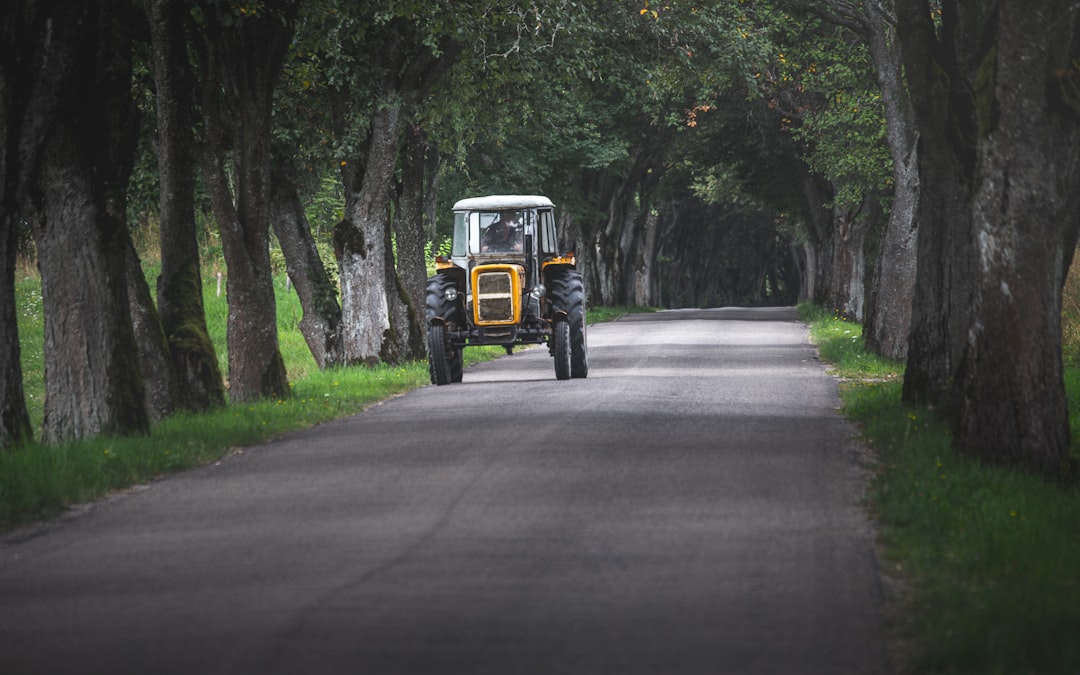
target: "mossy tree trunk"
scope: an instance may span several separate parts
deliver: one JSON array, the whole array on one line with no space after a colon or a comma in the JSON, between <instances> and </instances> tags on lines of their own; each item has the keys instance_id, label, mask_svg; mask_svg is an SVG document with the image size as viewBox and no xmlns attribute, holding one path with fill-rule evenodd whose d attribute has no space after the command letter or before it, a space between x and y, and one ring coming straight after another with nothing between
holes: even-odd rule
<instances>
[{"instance_id":1,"label":"mossy tree trunk","mask_svg":"<svg viewBox=\"0 0 1080 675\"><path fill-rule=\"evenodd\" d=\"M187 27L190 23L189 7L180 0L146 0L146 11L152 39L157 131L157 151L160 185L160 231L161 271L157 287L158 309L170 356L169 367L176 381L177 405L190 411L202 411L224 405L224 385L217 358L206 324L195 216L195 194L194 97L194 77L188 55Z\"/></svg>"}]
</instances>

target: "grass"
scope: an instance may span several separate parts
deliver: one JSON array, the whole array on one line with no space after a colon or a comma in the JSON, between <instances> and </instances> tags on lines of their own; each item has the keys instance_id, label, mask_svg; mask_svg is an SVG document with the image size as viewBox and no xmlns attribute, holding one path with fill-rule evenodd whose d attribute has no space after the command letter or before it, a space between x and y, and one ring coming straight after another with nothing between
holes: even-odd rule
<instances>
[{"instance_id":1,"label":"grass","mask_svg":"<svg viewBox=\"0 0 1080 675\"><path fill-rule=\"evenodd\" d=\"M810 325L812 339L818 346L820 354L823 360L833 365L836 374L843 378L872 379L897 379L902 371L902 365L867 352L863 349L862 332L861 326L837 312L830 313L818 306L806 304L799 307L799 317Z\"/></svg>"},{"instance_id":2,"label":"grass","mask_svg":"<svg viewBox=\"0 0 1080 675\"><path fill-rule=\"evenodd\" d=\"M70 506L101 497L111 491L143 483L162 475L216 460L232 449L264 442L282 434L353 414L376 401L428 384L427 362L411 362L400 366L356 367L319 371L297 327L303 313L295 293L287 289L284 276L276 278L279 345L290 379L292 396L285 400L231 405L203 415L178 414L156 426L148 437L99 438L47 447L32 443L0 454L0 532L37 519L52 517ZM41 431L44 401L43 347L44 335L39 278L28 269L17 281L16 290L26 401L36 434ZM217 279L205 279L204 298L209 332L215 344L222 373L228 372L225 337L228 308L225 298L217 295ZM466 366L505 354L501 347L472 347L464 351ZM589 322L609 320L635 310L631 308L594 308L589 311Z\"/></svg>"},{"instance_id":3,"label":"grass","mask_svg":"<svg viewBox=\"0 0 1080 675\"><path fill-rule=\"evenodd\" d=\"M657 311L654 307L634 306L602 307L589 307L587 310L587 323L591 324L607 321L612 321L628 314L643 313L651 313Z\"/></svg>"},{"instance_id":4,"label":"grass","mask_svg":"<svg viewBox=\"0 0 1080 675\"><path fill-rule=\"evenodd\" d=\"M1080 673L1080 555L1080 489L1064 487L1018 471L985 466L952 450L949 429L928 410L901 402L901 378L883 374L890 369L861 352L861 327L816 308L801 307L824 359L834 363L847 380L840 386L845 414L860 424L865 438L876 449L877 465L869 502L880 525L884 571L905 589L894 601L897 615L890 629L901 672L929 673L1032 674ZM1066 377L1073 428L1080 416L1080 369L1070 368ZM850 346L835 344L856 335ZM896 363L891 367L897 376L903 371Z\"/></svg>"}]
</instances>

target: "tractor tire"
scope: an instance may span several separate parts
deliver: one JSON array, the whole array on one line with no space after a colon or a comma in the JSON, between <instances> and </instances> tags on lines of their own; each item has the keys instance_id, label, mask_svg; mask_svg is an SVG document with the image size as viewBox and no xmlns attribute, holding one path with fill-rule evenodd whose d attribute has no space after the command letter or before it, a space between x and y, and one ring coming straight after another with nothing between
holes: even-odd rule
<instances>
[{"instance_id":1,"label":"tractor tire","mask_svg":"<svg viewBox=\"0 0 1080 675\"><path fill-rule=\"evenodd\" d=\"M586 315L584 287L581 275L577 270L566 270L549 278L549 292L552 305L555 309L567 313L571 351L571 378L586 378L588 373Z\"/></svg>"},{"instance_id":2,"label":"tractor tire","mask_svg":"<svg viewBox=\"0 0 1080 675\"><path fill-rule=\"evenodd\" d=\"M426 298L427 345L430 377L433 384L440 385L461 382L463 375L463 360L461 347L452 346L447 339L447 330L463 326L462 315L459 300L449 301L446 297L447 290L456 287L454 280L446 275L436 275L428 280ZM439 329L436 336L432 334L435 328ZM433 324L433 319L441 319Z\"/></svg>"},{"instance_id":3,"label":"tractor tire","mask_svg":"<svg viewBox=\"0 0 1080 675\"><path fill-rule=\"evenodd\" d=\"M446 342L444 326L440 324L428 325L427 332L427 344L429 371L431 382L436 385L445 385L451 383L451 368L448 358L448 348Z\"/></svg>"},{"instance_id":4,"label":"tractor tire","mask_svg":"<svg viewBox=\"0 0 1080 675\"><path fill-rule=\"evenodd\" d=\"M552 354L554 358L555 375L558 380L570 380L572 371L571 360L572 354L569 323L565 321L558 321L553 325L552 348Z\"/></svg>"}]
</instances>

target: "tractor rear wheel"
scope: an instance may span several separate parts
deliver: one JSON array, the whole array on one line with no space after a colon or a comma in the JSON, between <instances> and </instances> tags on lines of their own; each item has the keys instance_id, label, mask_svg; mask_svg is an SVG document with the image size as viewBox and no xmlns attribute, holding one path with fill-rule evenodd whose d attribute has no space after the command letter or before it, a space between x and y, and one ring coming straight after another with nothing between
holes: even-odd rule
<instances>
[{"instance_id":1,"label":"tractor rear wheel","mask_svg":"<svg viewBox=\"0 0 1080 675\"><path fill-rule=\"evenodd\" d=\"M552 276L549 280L549 291L553 308L566 312L568 320L571 355L571 378L586 378L588 373L586 313L584 288L581 273L575 270L567 270Z\"/></svg>"},{"instance_id":2,"label":"tractor rear wheel","mask_svg":"<svg viewBox=\"0 0 1080 675\"><path fill-rule=\"evenodd\" d=\"M463 375L462 347L451 345L447 337L447 331L462 325L459 295L453 300L448 299L447 295L454 296L458 286L451 277L444 275L436 275L428 280L426 298L427 341L429 368L432 383L439 385L461 382ZM437 335L433 335L434 328L438 328ZM434 324L433 319L442 319Z\"/></svg>"}]
</instances>

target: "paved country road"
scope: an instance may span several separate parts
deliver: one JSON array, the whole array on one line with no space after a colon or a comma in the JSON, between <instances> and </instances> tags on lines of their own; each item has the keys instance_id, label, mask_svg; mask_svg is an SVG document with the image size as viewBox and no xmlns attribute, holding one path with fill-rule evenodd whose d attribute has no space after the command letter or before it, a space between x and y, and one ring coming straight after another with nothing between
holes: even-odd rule
<instances>
[{"instance_id":1,"label":"paved country road","mask_svg":"<svg viewBox=\"0 0 1080 675\"><path fill-rule=\"evenodd\" d=\"M837 389L790 309L676 311L630 317L590 328L590 375L586 380L556 381L545 349L531 349L468 370L461 385L422 388L339 422L329 423L93 504L43 527L26 529L0 538L0 673L191 673L659 674L870 674L887 672L872 525L860 505L866 480L852 428L836 414Z\"/></svg>"}]
</instances>

